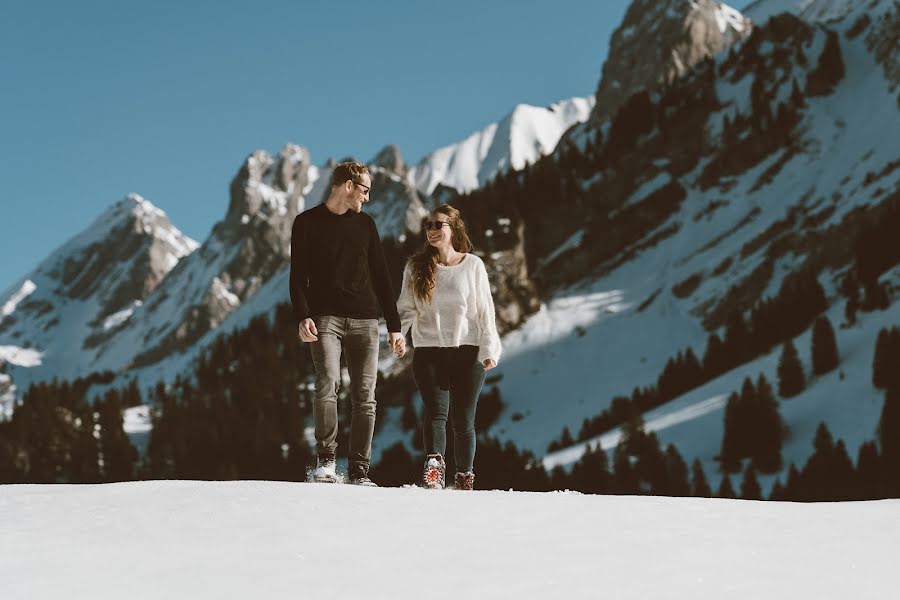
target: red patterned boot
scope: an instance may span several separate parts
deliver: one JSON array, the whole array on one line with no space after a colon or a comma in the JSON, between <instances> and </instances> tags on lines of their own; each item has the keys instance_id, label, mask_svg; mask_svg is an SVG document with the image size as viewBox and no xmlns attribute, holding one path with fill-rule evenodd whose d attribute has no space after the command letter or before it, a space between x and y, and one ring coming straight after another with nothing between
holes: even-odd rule
<instances>
[{"instance_id":1,"label":"red patterned boot","mask_svg":"<svg viewBox=\"0 0 900 600\"><path fill-rule=\"evenodd\" d=\"M455 489L460 490L472 491L474 487L474 472L468 471L470 472L461 473L457 472L455 475Z\"/></svg>"},{"instance_id":2,"label":"red patterned boot","mask_svg":"<svg viewBox=\"0 0 900 600\"><path fill-rule=\"evenodd\" d=\"M445 484L445 476L446 466L443 456L439 454L429 454L426 458L423 471L423 487L430 489L443 489Z\"/></svg>"}]
</instances>

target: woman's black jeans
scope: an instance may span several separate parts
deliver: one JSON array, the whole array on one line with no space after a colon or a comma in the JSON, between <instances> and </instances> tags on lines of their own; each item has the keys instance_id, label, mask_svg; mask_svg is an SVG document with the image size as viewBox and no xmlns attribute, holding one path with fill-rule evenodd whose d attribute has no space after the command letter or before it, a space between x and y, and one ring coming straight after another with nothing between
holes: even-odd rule
<instances>
[{"instance_id":1,"label":"woman's black jeans","mask_svg":"<svg viewBox=\"0 0 900 600\"><path fill-rule=\"evenodd\" d=\"M449 413L454 431L454 455L457 473L473 471L476 442L475 419L477 403L485 378L484 366L477 360L478 346L461 346L457 348L422 347L415 349L413 361L413 375L424 402L424 449L427 454L439 453L443 456L446 450L446 424Z\"/></svg>"}]
</instances>

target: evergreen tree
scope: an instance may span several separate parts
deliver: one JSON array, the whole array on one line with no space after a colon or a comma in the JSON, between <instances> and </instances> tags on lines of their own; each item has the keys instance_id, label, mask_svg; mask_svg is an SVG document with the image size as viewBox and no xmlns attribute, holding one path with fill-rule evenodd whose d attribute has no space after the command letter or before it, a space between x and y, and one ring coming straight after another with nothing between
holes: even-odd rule
<instances>
[{"instance_id":1,"label":"evergreen tree","mask_svg":"<svg viewBox=\"0 0 900 600\"><path fill-rule=\"evenodd\" d=\"M839 359L834 330L829 319L825 316L820 316L816 321L813 329L811 354L812 356L812 365L813 373L819 375L830 372L837 367Z\"/></svg>"},{"instance_id":2,"label":"evergreen tree","mask_svg":"<svg viewBox=\"0 0 900 600\"><path fill-rule=\"evenodd\" d=\"M879 435L881 447L881 456L882 470L885 475L886 492L891 497L900 497L900 384L894 384L889 387L886 393L879 424Z\"/></svg>"},{"instance_id":3,"label":"evergreen tree","mask_svg":"<svg viewBox=\"0 0 900 600\"><path fill-rule=\"evenodd\" d=\"M840 47L839 37L835 31L828 31L824 48L820 56L816 68L809 75L807 79L807 95L812 96L820 96L829 94L837 83L844 77L845 70Z\"/></svg>"},{"instance_id":4,"label":"evergreen tree","mask_svg":"<svg viewBox=\"0 0 900 600\"><path fill-rule=\"evenodd\" d=\"M854 488L856 492L854 500L872 500L886 497L885 483L878 449L874 441L868 441L861 445L858 454L856 471L857 475Z\"/></svg>"},{"instance_id":5,"label":"evergreen tree","mask_svg":"<svg viewBox=\"0 0 900 600\"><path fill-rule=\"evenodd\" d=\"M686 497L691 495L691 486L688 477L688 470L686 464L674 445L670 444L666 447L665 455L666 477L666 486L663 491L665 495L681 497Z\"/></svg>"},{"instance_id":6,"label":"evergreen tree","mask_svg":"<svg viewBox=\"0 0 900 600\"><path fill-rule=\"evenodd\" d=\"M583 493L592 494L605 494L611 492L613 484L612 477L609 471L609 466L606 451L598 444L592 446L588 445L585 452L573 467L569 481L572 488Z\"/></svg>"},{"instance_id":7,"label":"evergreen tree","mask_svg":"<svg viewBox=\"0 0 900 600\"><path fill-rule=\"evenodd\" d=\"M756 472L752 464L748 464L743 474L741 485L741 498L747 500L761 500L762 496L761 489L757 479Z\"/></svg>"},{"instance_id":8,"label":"evergreen tree","mask_svg":"<svg viewBox=\"0 0 900 600\"><path fill-rule=\"evenodd\" d=\"M900 383L900 329L892 327L888 329L881 329L878 334L873 362L873 385L877 388L882 389L886 388L893 382Z\"/></svg>"},{"instance_id":9,"label":"evergreen tree","mask_svg":"<svg viewBox=\"0 0 900 600\"><path fill-rule=\"evenodd\" d=\"M737 497L731 483L730 478L728 474L724 474L721 481L718 489L716 493L716 498L722 498L733 499Z\"/></svg>"},{"instance_id":10,"label":"evergreen tree","mask_svg":"<svg viewBox=\"0 0 900 600\"><path fill-rule=\"evenodd\" d=\"M786 398L792 397L802 392L805 387L805 377L803 372L803 368L793 344L792 340L787 340L784 344L777 369L779 385L779 394Z\"/></svg>"},{"instance_id":11,"label":"evergreen tree","mask_svg":"<svg viewBox=\"0 0 900 600\"><path fill-rule=\"evenodd\" d=\"M857 475L843 440L839 439L836 443L832 457L832 477L830 483L830 487L828 500L835 501L844 501L853 500L856 493L855 486Z\"/></svg>"},{"instance_id":12,"label":"evergreen tree","mask_svg":"<svg viewBox=\"0 0 900 600\"><path fill-rule=\"evenodd\" d=\"M802 499L803 492L802 488L800 472L792 462L788 470L787 479L784 488L784 495L783 500L797 501Z\"/></svg>"},{"instance_id":13,"label":"evergreen tree","mask_svg":"<svg viewBox=\"0 0 900 600\"><path fill-rule=\"evenodd\" d=\"M805 501L837 501L853 499L856 493L853 488L857 477L843 441L834 442L826 425L822 422L817 429L814 441L815 452L811 455L799 476L793 499Z\"/></svg>"},{"instance_id":14,"label":"evergreen tree","mask_svg":"<svg viewBox=\"0 0 900 600\"><path fill-rule=\"evenodd\" d=\"M716 377L727 370L727 365L723 355L723 343L717 334L714 333L709 336L703 358L703 370L707 381Z\"/></svg>"},{"instance_id":15,"label":"evergreen tree","mask_svg":"<svg viewBox=\"0 0 900 600\"><path fill-rule=\"evenodd\" d=\"M729 397L725 407L724 416L723 436L720 453L720 459L723 471L728 474L740 470L741 451L739 438L742 425L740 420L741 416L740 398L737 393L732 393Z\"/></svg>"},{"instance_id":16,"label":"evergreen tree","mask_svg":"<svg viewBox=\"0 0 900 600\"><path fill-rule=\"evenodd\" d=\"M776 479L771 490L769 498L770 501L783 501L787 500L784 487L781 482L780 479Z\"/></svg>"},{"instance_id":17,"label":"evergreen tree","mask_svg":"<svg viewBox=\"0 0 900 600\"><path fill-rule=\"evenodd\" d=\"M726 324L726 330L723 344L724 356L723 362L727 365L727 370L742 363L751 356L751 338L749 330L741 312L734 312L729 318Z\"/></svg>"},{"instance_id":18,"label":"evergreen tree","mask_svg":"<svg viewBox=\"0 0 900 600\"><path fill-rule=\"evenodd\" d=\"M120 397L116 390L109 390L102 401L94 405L99 409L98 423L100 427L100 436L99 441L103 459L103 479L108 482L129 481L135 478L138 453L123 430L123 408Z\"/></svg>"},{"instance_id":19,"label":"evergreen tree","mask_svg":"<svg viewBox=\"0 0 900 600\"><path fill-rule=\"evenodd\" d=\"M759 374L755 391L755 426L754 447L752 457L753 466L762 473L774 473L780 469L782 463L781 458L783 422L779 413L778 404L771 386L763 374Z\"/></svg>"},{"instance_id":20,"label":"evergreen tree","mask_svg":"<svg viewBox=\"0 0 900 600\"><path fill-rule=\"evenodd\" d=\"M570 446L574 444L571 432L566 425L563 429L560 440L560 447L565 448Z\"/></svg>"},{"instance_id":21,"label":"evergreen tree","mask_svg":"<svg viewBox=\"0 0 900 600\"><path fill-rule=\"evenodd\" d=\"M712 498L712 491L707 480L701 464L699 460L695 459L692 464L691 475L691 495L695 497L701 497Z\"/></svg>"}]
</instances>

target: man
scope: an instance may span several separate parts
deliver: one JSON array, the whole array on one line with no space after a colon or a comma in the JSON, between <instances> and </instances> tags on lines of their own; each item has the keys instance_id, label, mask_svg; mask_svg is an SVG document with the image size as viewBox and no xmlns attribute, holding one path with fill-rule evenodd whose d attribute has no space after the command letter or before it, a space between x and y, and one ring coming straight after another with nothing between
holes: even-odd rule
<instances>
[{"instance_id":1,"label":"man","mask_svg":"<svg viewBox=\"0 0 900 600\"><path fill-rule=\"evenodd\" d=\"M391 350L401 356L406 350L392 287L375 222L361 210L371 191L371 177L366 166L355 161L338 164L332 175L332 186L327 201L296 216L293 226L291 244L290 295L295 316L299 322L298 337L309 345L316 373L315 400L313 406L317 455L317 465L311 476L314 481L332 483L338 482L335 464L336 438L338 430L337 396L341 380L340 361L342 350L349 370L352 413L349 447L348 481L354 484L375 486L368 475L375 418L375 391L379 345L378 322L382 312L387 322Z\"/></svg>"}]
</instances>

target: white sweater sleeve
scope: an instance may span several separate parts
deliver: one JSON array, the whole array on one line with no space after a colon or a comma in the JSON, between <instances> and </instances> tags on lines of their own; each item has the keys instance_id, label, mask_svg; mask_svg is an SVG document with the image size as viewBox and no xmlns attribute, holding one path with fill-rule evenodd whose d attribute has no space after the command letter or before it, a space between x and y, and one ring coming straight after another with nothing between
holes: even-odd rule
<instances>
[{"instance_id":1,"label":"white sweater sleeve","mask_svg":"<svg viewBox=\"0 0 900 600\"><path fill-rule=\"evenodd\" d=\"M409 286L409 282L411 277L411 269L408 263L404 270L400 294L397 305L398 312L401 320L401 334L405 337L414 322L416 315L416 304L414 295Z\"/></svg>"},{"instance_id":2,"label":"white sweater sleeve","mask_svg":"<svg viewBox=\"0 0 900 600\"><path fill-rule=\"evenodd\" d=\"M501 350L501 343L495 321L495 310L488 278L483 262L479 261L476 271L477 308L480 332L480 340L478 357L479 363L489 357L499 364Z\"/></svg>"}]
</instances>

